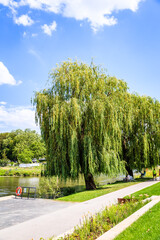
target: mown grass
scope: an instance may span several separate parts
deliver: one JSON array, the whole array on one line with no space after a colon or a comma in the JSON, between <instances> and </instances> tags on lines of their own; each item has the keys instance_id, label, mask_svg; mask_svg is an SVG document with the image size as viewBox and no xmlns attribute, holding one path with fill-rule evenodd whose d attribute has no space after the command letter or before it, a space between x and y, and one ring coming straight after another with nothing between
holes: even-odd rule
<instances>
[{"instance_id":1,"label":"mown grass","mask_svg":"<svg viewBox=\"0 0 160 240\"><path fill-rule=\"evenodd\" d=\"M160 195L160 182L157 182L157 183L149 187L143 189L137 192L136 192L133 194L131 195L134 196L136 198L142 197L143 194L144 198L146 194L147 195L150 197L154 195Z\"/></svg>"},{"instance_id":2,"label":"mown grass","mask_svg":"<svg viewBox=\"0 0 160 240\"><path fill-rule=\"evenodd\" d=\"M143 240L160 240L159 226L160 216L160 203L158 203L151 209L141 217L134 223L118 236L115 240L125 240L123 239L132 240L138 239ZM159 184L158 186L160 186Z\"/></svg>"},{"instance_id":3,"label":"mown grass","mask_svg":"<svg viewBox=\"0 0 160 240\"><path fill-rule=\"evenodd\" d=\"M85 201L101 196L115 191L138 183L141 181L145 181L147 179L143 178L145 179L137 179L136 181L132 182L118 182L111 184L105 185L96 189L97 190L89 190L76 193L63 197L57 199L63 201L81 202Z\"/></svg>"},{"instance_id":4,"label":"mown grass","mask_svg":"<svg viewBox=\"0 0 160 240\"><path fill-rule=\"evenodd\" d=\"M41 172L41 167L35 167L27 168L11 167L1 167L0 170L0 176L40 176Z\"/></svg>"}]
</instances>

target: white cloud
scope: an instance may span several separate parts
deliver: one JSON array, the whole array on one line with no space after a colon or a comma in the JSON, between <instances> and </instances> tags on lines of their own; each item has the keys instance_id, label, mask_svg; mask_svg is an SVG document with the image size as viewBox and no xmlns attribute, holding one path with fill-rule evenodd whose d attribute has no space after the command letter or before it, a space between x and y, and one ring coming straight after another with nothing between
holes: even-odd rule
<instances>
[{"instance_id":1,"label":"white cloud","mask_svg":"<svg viewBox=\"0 0 160 240\"><path fill-rule=\"evenodd\" d=\"M19 25L27 26L31 26L34 22L28 15L22 15L19 17L14 17L14 22Z\"/></svg>"},{"instance_id":2,"label":"white cloud","mask_svg":"<svg viewBox=\"0 0 160 240\"><path fill-rule=\"evenodd\" d=\"M33 37L37 37L39 35L36 33L32 33L31 37L32 36Z\"/></svg>"},{"instance_id":3,"label":"white cloud","mask_svg":"<svg viewBox=\"0 0 160 240\"><path fill-rule=\"evenodd\" d=\"M54 22L50 25L44 24L41 28L43 29L44 33L50 36L51 36L53 31L57 31L56 30L57 25L55 21L52 21Z\"/></svg>"},{"instance_id":4,"label":"white cloud","mask_svg":"<svg viewBox=\"0 0 160 240\"><path fill-rule=\"evenodd\" d=\"M5 6L9 6L10 0L0 0L0 4L4 5Z\"/></svg>"},{"instance_id":5,"label":"white cloud","mask_svg":"<svg viewBox=\"0 0 160 240\"><path fill-rule=\"evenodd\" d=\"M25 38L27 34L26 32L23 32L23 37Z\"/></svg>"},{"instance_id":6,"label":"white cloud","mask_svg":"<svg viewBox=\"0 0 160 240\"><path fill-rule=\"evenodd\" d=\"M4 132L13 130L20 129L25 130L23 129L29 128L33 130L39 131L39 127L35 125L35 111L30 107L25 107L21 106L17 107L11 107L7 108L6 106L1 106L0 104L0 132Z\"/></svg>"},{"instance_id":7,"label":"white cloud","mask_svg":"<svg viewBox=\"0 0 160 240\"><path fill-rule=\"evenodd\" d=\"M14 85L18 85L22 83L22 81L16 82L16 81L12 75L10 73L5 65L1 62L0 63L0 85L5 84Z\"/></svg>"},{"instance_id":8,"label":"white cloud","mask_svg":"<svg viewBox=\"0 0 160 240\"><path fill-rule=\"evenodd\" d=\"M16 9L19 7L25 6L29 6L32 9L39 9L43 11L45 11L52 12L56 14L60 14L65 17L74 18L74 19L84 21L82 20L87 20L90 24L93 30L96 31L101 27L105 26L106 25L108 26L116 24L118 20L114 17L114 13L119 11L126 10L130 10L134 12L137 11L140 2L144 1L146 0L21 0L18 2L14 0L0 0L0 1L3 5L7 5L13 8L13 5ZM50 34L50 32L47 28L47 26L44 27L48 30L44 30Z\"/></svg>"},{"instance_id":9,"label":"white cloud","mask_svg":"<svg viewBox=\"0 0 160 240\"><path fill-rule=\"evenodd\" d=\"M6 105L8 103L3 101L2 101L1 100L0 105Z\"/></svg>"}]
</instances>

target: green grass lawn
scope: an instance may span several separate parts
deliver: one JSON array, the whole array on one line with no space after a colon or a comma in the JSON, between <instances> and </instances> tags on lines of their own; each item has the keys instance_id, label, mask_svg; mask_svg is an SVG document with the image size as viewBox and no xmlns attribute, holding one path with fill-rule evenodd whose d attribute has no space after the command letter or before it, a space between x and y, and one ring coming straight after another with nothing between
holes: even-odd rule
<instances>
[{"instance_id":1,"label":"green grass lawn","mask_svg":"<svg viewBox=\"0 0 160 240\"><path fill-rule=\"evenodd\" d=\"M58 198L58 200L67 201L77 202L81 202L89 200L106 194L123 188L139 183L140 179L139 181L131 182L117 182L115 183L102 186L102 187L95 190L92 190L84 191L69 195L64 197Z\"/></svg>"},{"instance_id":2,"label":"green grass lawn","mask_svg":"<svg viewBox=\"0 0 160 240\"><path fill-rule=\"evenodd\" d=\"M150 197L154 195L160 195L160 182L156 182L158 183L154 185L141 190L131 195L134 196L136 198L140 197L139 196L139 195L143 195L146 194Z\"/></svg>"},{"instance_id":3,"label":"green grass lawn","mask_svg":"<svg viewBox=\"0 0 160 240\"><path fill-rule=\"evenodd\" d=\"M123 240L125 239L130 240L134 240L138 239L143 240L160 240L160 233L159 229L160 223L160 203L158 203L151 209L141 217L134 223L118 236L115 240ZM159 184L155 184L159 186L160 186Z\"/></svg>"}]
</instances>

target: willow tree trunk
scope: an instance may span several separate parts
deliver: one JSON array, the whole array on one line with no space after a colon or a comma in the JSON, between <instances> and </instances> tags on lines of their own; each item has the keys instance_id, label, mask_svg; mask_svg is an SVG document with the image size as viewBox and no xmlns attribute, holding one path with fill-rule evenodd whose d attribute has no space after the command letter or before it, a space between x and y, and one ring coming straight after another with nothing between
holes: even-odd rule
<instances>
[{"instance_id":1,"label":"willow tree trunk","mask_svg":"<svg viewBox=\"0 0 160 240\"><path fill-rule=\"evenodd\" d=\"M127 149L126 145L127 139L124 135L123 137L122 144L123 158L125 160L126 164L125 169L126 167L126 177L128 174L133 177L133 171L131 167L130 166L129 160L127 154Z\"/></svg>"},{"instance_id":2,"label":"willow tree trunk","mask_svg":"<svg viewBox=\"0 0 160 240\"><path fill-rule=\"evenodd\" d=\"M133 177L133 170L132 170L129 165L126 165L126 170L128 174ZM128 164L128 163L127 163Z\"/></svg>"},{"instance_id":3,"label":"willow tree trunk","mask_svg":"<svg viewBox=\"0 0 160 240\"><path fill-rule=\"evenodd\" d=\"M96 187L93 176L91 173L86 174L84 175L86 187L86 190L95 190L96 188Z\"/></svg>"}]
</instances>

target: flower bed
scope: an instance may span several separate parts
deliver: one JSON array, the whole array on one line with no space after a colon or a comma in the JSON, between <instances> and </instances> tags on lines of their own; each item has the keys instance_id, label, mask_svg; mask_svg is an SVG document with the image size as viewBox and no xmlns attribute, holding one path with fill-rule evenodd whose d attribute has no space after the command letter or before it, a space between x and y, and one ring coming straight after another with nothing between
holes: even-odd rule
<instances>
[{"instance_id":1,"label":"flower bed","mask_svg":"<svg viewBox=\"0 0 160 240\"><path fill-rule=\"evenodd\" d=\"M121 203L121 204L114 205L109 208L106 207L102 212L98 213L94 216L85 216L83 223L76 227L73 233L60 238L57 240L83 240L85 239L90 240L94 240L96 239L107 231L126 218L146 204L145 202L139 201L137 201L136 205L134 201L127 201L127 199L125 204Z\"/></svg>"}]
</instances>

